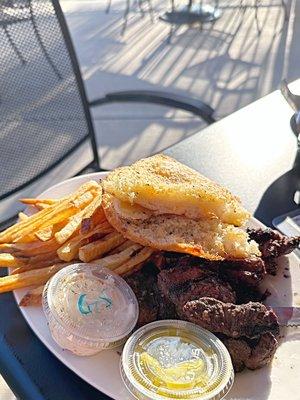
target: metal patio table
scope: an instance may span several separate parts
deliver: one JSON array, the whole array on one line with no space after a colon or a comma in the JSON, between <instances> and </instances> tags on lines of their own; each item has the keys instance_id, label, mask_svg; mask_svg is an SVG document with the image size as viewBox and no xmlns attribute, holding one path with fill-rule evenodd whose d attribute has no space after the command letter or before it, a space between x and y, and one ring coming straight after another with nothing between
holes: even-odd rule
<instances>
[{"instance_id":1,"label":"metal patio table","mask_svg":"<svg viewBox=\"0 0 300 400\"><path fill-rule=\"evenodd\" d=\"M269 226L273 218L297 207L293 200L293 195L300 187L299 164L295 163L297 152L297 141L289 126L289 122L293 112L280 93L276 91L212 125L189 138L166 150L165 153L185 163L226 186L241 198L245 206L258 218ZM87 384L56 359L30 330L17 307L12 294L8 293L0 296L0 371L18 398L25 400L97 400L109 398ZM300 80L293 84L294 91L300 93Z\"/></svg>"}]
</instances>

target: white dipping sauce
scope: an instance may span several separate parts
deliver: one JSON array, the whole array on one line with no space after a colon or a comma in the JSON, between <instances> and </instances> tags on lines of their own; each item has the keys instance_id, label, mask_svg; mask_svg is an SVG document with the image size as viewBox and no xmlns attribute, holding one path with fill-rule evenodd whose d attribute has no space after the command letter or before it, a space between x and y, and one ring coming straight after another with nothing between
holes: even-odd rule
<instances>
[{"instance_id":1,"label":"white dipping sauce","mask_svg":"<svg viewBox=\"0 0 300 400\"><path fill-rule=\"evenodd\" d=\"M105 268L99 267L94 264L74 264L59 271L48 283L43 293L43 307L53 339L63 348L67 349L78 355L84 356L95 354L104 349L117 346L124 342L136 324L138 316L138 303L132 290L122 278Z\"/></svg>"}]
</instances>

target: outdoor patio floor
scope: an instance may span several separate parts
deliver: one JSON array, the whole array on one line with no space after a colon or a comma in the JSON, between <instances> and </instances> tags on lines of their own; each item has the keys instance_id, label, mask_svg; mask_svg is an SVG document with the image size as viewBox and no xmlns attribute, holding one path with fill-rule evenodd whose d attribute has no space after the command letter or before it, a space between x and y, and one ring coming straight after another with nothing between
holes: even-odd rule
<instances>
[{"instance_id":1,"label":"outdoor patio floor","mask_svg":"<svg viewBox=\"0 0 300 400\"><path fill-rule=\"evenodd\" d=\"M112 91L139 89L164 90L179 93L200 99L209 104L215 109L217 118L221 118L278 88L280 81L290 70L295 71L297 63L292 69L289 63L290 59L290 38L287 33L289 24L284 19L284 11L281 0L262 0L258 15L261 32L258 31L255 23L254 0L244 0L245 8L240 8L241 0L220 0L223 16L214 24L205 24L201 30L199 25L175 27L169 44L171 26L159 18L170 8L170 2L153 0L153 23L149 11L149 2L143 1L143 15L136 2L131 5L126 28L124 32L124 17L125 1L113 0L109 13L105 12L109 0L81 1L64 0L62 3L76 48L87 89L89 98L94 99ZM106 106L98 109L94 112L99 144L105 168L112 168L123 163L128 163L142 156L152 154L202 128L202 122L189 114L152 106L125 105L120 106ZM290 21L294 18L292 6Z\"/></svg>"}]
</instances>

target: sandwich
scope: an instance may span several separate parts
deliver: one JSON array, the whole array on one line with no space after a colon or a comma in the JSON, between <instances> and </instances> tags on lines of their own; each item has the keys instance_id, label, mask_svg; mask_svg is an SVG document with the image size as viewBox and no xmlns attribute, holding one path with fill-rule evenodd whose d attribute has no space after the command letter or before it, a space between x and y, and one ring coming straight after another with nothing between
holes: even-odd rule
<instances>
[{"instance_id":1,"label":"sandwich","mask_svg":"<svg viewBox=\"0 0 300 400\"><path fill-rule=\"evenodd\" d=\"M249 212L244 209L239 199L228 190L172 158L164 155L159 154L139 161L132 165L118 168L110 173L103 181L103 207L107 218L111 225L125 237L133 241L156 249L186 253L212 260L247 258L260 254L257 243L249 238L244 226L250 217Z\"/></svg>"}]
</instances>

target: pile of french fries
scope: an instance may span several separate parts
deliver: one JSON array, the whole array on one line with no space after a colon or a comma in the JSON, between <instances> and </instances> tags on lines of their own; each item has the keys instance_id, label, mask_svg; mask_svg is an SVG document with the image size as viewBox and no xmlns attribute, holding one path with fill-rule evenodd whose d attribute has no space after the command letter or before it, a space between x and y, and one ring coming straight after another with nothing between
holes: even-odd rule
<instances>
[{"instance_id":1,"label":"pile of french fries","mask_svg":"<svg viewBox=\"0 0 300 400\"><path fill-rule=\"evenodd\" d=\"M29 216L23 213L19 213L19 222L0 233L0 267L10 267L11 274L0 279L0 293L27 287L32 287L19 303L23 306L36 305L40 304L41 296L45 283L60 269L74 262L91 262L110 269L120 275L127 275L140 268L149 258L153 252L153 250L127 240L110 225L106 219L102 206L102 186L93 180L81 185L78 190L66 197L58 199L22 199L21 203L35 208L36 212Z\"/></svg>"}]
</instances>

